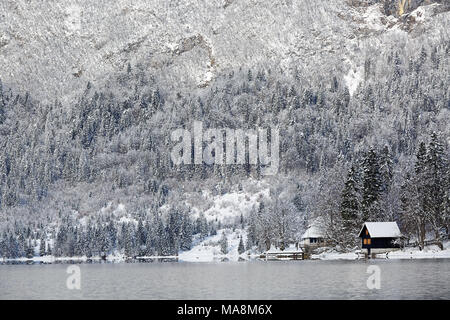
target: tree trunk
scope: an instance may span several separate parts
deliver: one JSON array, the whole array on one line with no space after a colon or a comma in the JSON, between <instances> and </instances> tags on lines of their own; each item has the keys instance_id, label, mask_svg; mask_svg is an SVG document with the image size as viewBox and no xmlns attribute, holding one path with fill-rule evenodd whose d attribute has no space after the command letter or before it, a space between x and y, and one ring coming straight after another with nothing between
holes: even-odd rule
<instances>
[{"instance_id":1,"label":"tree trunk","mask_svg":"<svg viewBox=\"0 0 450 320\"><path fill-rule=\"evenodd\" d=\"M438 230L435 230L435 238L437 242L438 247L442 250L444 250L443 244L440 234Z\"/></svg>"},{"instance_id":2,"label":"tree trunk","mask_svg":"<svg viewBox=\"0 0 450 320\"><path fill-rule=\"evenodd\" d=\"M420 222L418 228L418 242L420 251L424 249L425 233L425 226L424 224Z\"/></svg>"},{"instance_id":3,"label":"tree trunk","mask_svg":"<svg viewBox=\"0 0 450 320\"><path fill-rule=\"evenodd\" d=\"M266 249L267 251L270 250L271 245L270 240L269 238L266 238L265 245L266 245Z\"/></svg>"}]
</instances>

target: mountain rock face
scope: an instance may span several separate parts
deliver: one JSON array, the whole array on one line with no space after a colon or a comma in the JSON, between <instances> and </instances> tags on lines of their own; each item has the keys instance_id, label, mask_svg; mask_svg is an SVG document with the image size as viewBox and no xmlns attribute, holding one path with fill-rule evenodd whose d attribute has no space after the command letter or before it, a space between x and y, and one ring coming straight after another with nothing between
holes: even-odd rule
<instances>
[{"instance_id":1,"label":"mountain rock face","mask_svg":"<svg viewBox=\"0 0 450 320\"><path fill-rule=\"evenodd\" d=\"M329 70L338 68L343 75L351 69L355 53L364 50L365 44L380 40L380 32L387 34L388 29L401 24L397 17L408 14L419 6L432 3L441 3L441 9L447 1L405 0L397 1L346 1L342 0L294 1L228 1L220 0L136 1L120 0L113 3L109 1L66 0L44 5L39 0L23 1L4 0L0 5L0 62L1 78L4 84L20 91L25 92L42 101L53 101L56 96L65 104L78 96L89 82L105 87L110 77L126 69L128 64L141 66L144 71L153 73L162 80L183 88L206 87L212 80L223 72L243 67L270 63L288 72L298 65L305 69L327 74ZM446 13L424 21L428 30L449 18Z\"/></svg>"},{"instance_id":2,"label":"mountain rock face","mask_svg":"<svg viewBox=\"0 0 450 320\"><path fill-rule=\"evenodd\" d=\"M427 5L434 3L449 5L449 1L445 0L392 0L384 0L383 2L384 12L389 15L394 15L401 16L409 13L416 9L420 6Z\"/></svg>"},{"instance_id":3,"label":"mountain rock face","mask_svg":"<svg viewBox=\"0 0 450 320\"><path fill-rule=\"evenodd\" d=\"M421 6L428 5L435 3L444 5L447 9L450 4L448 0L348 0L348 3L352 6L369 6L375 4L382 4L382 10L385 15L390 15L398 17L410 13L416 9Z\"/></svg>"}]
</instances>

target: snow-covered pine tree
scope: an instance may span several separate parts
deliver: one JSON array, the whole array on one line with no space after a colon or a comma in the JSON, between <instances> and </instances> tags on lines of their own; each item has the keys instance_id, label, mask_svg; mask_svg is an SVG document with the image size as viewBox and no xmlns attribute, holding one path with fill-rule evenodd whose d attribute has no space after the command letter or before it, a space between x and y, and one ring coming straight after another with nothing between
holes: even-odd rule
<instances>
[{"instance_id":1,"label":"snow-covered pine tree","mask_svg":"<svg viewBox=\"0 0 450 320\"><path fill-rule=\"evenodd\" d=\"M380 187L380 191L383 193L387 193L390 191L393 175L393 162L392 155L387 145L385 145L382 150L380 154L379 160L380 172L380 181L381 179Z\"/></svg>"},{"instance_id":2,"label":"snow-covered pine tree","mask_svg":"<svg viewBox=\"0 0 450 320\"><path fill-rule=\"evenodd\" d=\"M124 252L127 257L134 257L138 255L138 250L135 227L133 223L128 223L126 227L125 247L125 251Z\"/></svg>"},{"instance_id":3,"label":"snow-covered pine tree","mask_svg":"<svg viewBox=\"0 0 450 320\"><path fill-rule=\"evenodd\" d=\"M139 219L136 233L137 240L136 238L136 247L137 245L139 255L145 255L146 245L146 238L147 240L146 229L144 228L144 224L142 219Z\"/></svg>"},{"instance_id":4,"label":"snow-covered pine tree","mask_svg":"<svg viewBox=\"0 0 450 320\"><path fill-rule=\"evenodd\" d=\"M209 235L208 224L203 212L202 212L198 218L197 217L196 223L195 232L200 234L200 238L203 239L207 237Z\"/></svg>"},{"instance_id":5,"label":"snow-covered pine tree","mask_svg":"<svg viewBox=\"0 0 450 320\"><path fill-rule=\"evenodd\" d=\"M1 79L0 80L0 125L3 124L6 119L6 117L5 104L3 96L3 87Z\"/></svg>"},{"instance_id":6,"label":"snow-covered pine tree","mask_svg":"<svg viewBox=\"0 0 450 320\"><path fill-rule=\"evenodd\" d=\"M355 235L363 222L360 215L360 198L358 182L357 180L358 178L355 167L353 165L348 172L347 177L341 197L341 204L340 208L342 221L343 225L343 231L347 235L343 240L345 245L355 246L356 237L351 235Z\"/></svg>"},{"instance_id":7,"label":"snow-covered pine tree","mask_svg":"<svg viewBox=\"0 0 450 320\"><path fill-rule=\"evenodd\" d=\"M401 220L405 230L416 237L420 248L423 250L426 233L426 223L425 196L424 182L426 170L426 154L427 152L425 143L421 142L419 145L416 155L416 160L413 172L411 173L407 172L404 182L401 188Z\"/></svg>"},{"instance_id":8,"label":"snow-covered pine tree","mask_svg":"<svg viewBox=\"0 0 450 320\"><path fill-rule=\"evenodd\" d=\"M425 179L425 204L427 216L427 219L433 231L439 247L443 250L442 238L446 227L446 216L445 218L447 201L446 197L448 189L446 189L447 185L448 160L444 152L444 148L436 132L432 132L425 163L426 170Z\"/></svg>"},{"instance_id":9,"label":"snow-covered pine tree","mask_svg":"<svg viewBox=\"0 0 450 320\"><path fill-rule=\"evenodd\" d=\"M180 249L185 251L191 249L192 245L193 225L189 216L188 212L183 213L181 236L180 243L181 243L180 248Z\"/></svg>"},{"instance_id":10,"label":"snow-covered pine tree","mask_svg":"<svg viewBox=\"0 0 450 320\"><path fill-rule=\"evenodd\" d=\"M43 232L40 239L39 255L41 256L41 257L46 255L46 240Z\"/></svg>"},{"instance_id":11,"label":"snow-covered pine tree","mask_svg":"<svg viewBox=\"0 0 450 320\"><path fill-rule=\"evenodd\" d=\"M156 238L155 249L156 253L160 256L167 255L167 240L163 221L162 220L159 216L157 216L156 225Z\"/></svg>"},{"instance_id":12,"label":"snow-covered pine tree","mask_svg":"<svg viewBox=\"0 0 450 320\"><path fill-rule=\"evenodd\" d=\"M362 218L363 221L375 221L380 219L380 210L379 201L381 190L381 179L379 162L379 158L373 146L367 153L363 161L363 169L362 200L361 204Z\"/></svg>"},{"instance_id":13,"label":"snow-covered pine tree","mask_svg":"<svg viewBox=\"0 0 450 320\"><path fill-rule=\"evenodd\" d=\"M245 249L243 239L241 234L238 246L238 252L239 254L243 254L245 251Z\"/></svg>"},{"instance_id":14,"label":"snow-covered pine tree","mask_svg":"<svg viewBox=\"0 0 450 320\"><path fill-rule=\"evenodd\" d=\"M29 258L33 258L34 254L34 247L33 247L31 239L27 239L26 244L26 257Z\"/></svg>"},{"instance_id":15,"label":"snow-covered pine tree","mask_svg":"<svg viewBox=\"0 0 450 320\"><path fill-rule=\"evenodd\" d=\"M222 236L220 240L220 245L221 253L223 254L227 254L228 252L228 241L227 237L225 233L225 231L223 231L222 234Z\"/></svg>"}]
</instances>

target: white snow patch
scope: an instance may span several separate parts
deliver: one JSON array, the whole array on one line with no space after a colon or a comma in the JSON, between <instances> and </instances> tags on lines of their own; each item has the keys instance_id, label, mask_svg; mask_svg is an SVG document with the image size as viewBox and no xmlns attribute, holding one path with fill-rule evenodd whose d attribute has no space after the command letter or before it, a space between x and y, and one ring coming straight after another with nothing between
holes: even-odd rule
<instances>
[{"instance_id":1,"label":"white snow patch","mask_svg":"<svg viewBox=\"0 0 450 320\"><path fill-rule=\"evenodd\" d=\"M373 5L368 7L362 17L369 28L376 30L384 30L385 26L382 22L381 18L386 16L381 12L381 5L379 4L375 4Z\"/></svg>"},{"instance_id":2,"label":"white snow patch","mask_svg":"<svg viewBox=\"0 0 450 320\"><path fill-rule=\"evenodd\" d=\"M344 80L349 91L350 96L354 96L353 95L356 91L359 85L363 80L363 77L364 71L362 67L358 67L355 69L351 68L348 73L348 74L344 76Z\"/></svg>"},{"instance_id":3,"label":"white snow patch","mask_svg":"<svg viewBox=\"0 0 450 320\"><path fill-rule=\"evenodd\" d=\"M326 252L318 254L312 255L311 254L311 259L314 260L354 260L358 259L358 255L354 252L345 253L329 252L330 253Z\"/></svg>"},{"instance_id":4,"label":"white snow patch","mask_svg":"<svg viewBox=\"0 0 450 320\"><path fill-rule=\"evenodd\" d=\"M115 211L113 212L116 213L122 213L126 212L125 205L120 203L120 205L119 203Z\"/></svg>"},{"instance_id":5,"label":"white snow patch","mask_svg":"<svg viewBox=\"0 0 450 320\"><path fill-rule=\"evenodd\" d=\"M64 23L66 28L66 33L69 34L75 33L80 31L81 29L81 20L82 10L80 6L76 5L71 5L65 9L65 19Z\"/></svg>"},{"instance_id":6,"label":"white snow patch","mask_svg":"<svg viewBox=\"0 0 450 320\"><path fill-rule=\"evenodd\" d=\"M248 233L242 229L236 229L234 232L230 229L222 229L217 231L217 235L208 237L203 240L198 242L191 250L180 253L178 257L180 261L193 262L207 262L220 261L224 259L231 261L237 261L240 259L247 259L248 257L245 252L239 256L238 247L241 235L245 244ZM228 241L228 254L221 253L220 240L224 231Z\"/></svg>"},{"instance_id":7,"label":"white snow patch","mask_svg":"<svg viewBox=\"0 0 450 320\"><path fill-rule=\"evenodd\" d=\"M124 216L119 219L119 223L124 224L126 224L133 223L137 225L138 223L138 221L130 216Z\"/></svg>"},{"instance_id":8,"label":"white snow patch","mask_svg":"<svg viewBox=\"0 0 450 320\"><path fill-rule=\"evenodd\" d=\"M244 192L233 192L213 197L213 205L203 213L208 222L210 221L219 221L222 223L231 223L236 217L245 216L258 204L259 199L264 198L268 198L270 190L268 188L261 191L253 194L251 194ZM193 218L195 219L199 216L200 212L197 208L193 208ZM206 193L204 195L208 196Z\"/></svg>"},{"instance_id":9,"label":"white snow patch","mask_svg":"<svg viewBox=\"0 0 450 320\"><path fill-rule=\"evenodd\" d=\"M390 259L415 259L446 258L450 258L450 241L446 241L444 244L444 250L440 250L437 246L434 245L425 247L421 252L418 248L406 248L402 250L390 252L387 257ZM381 254L376 256L382 258L386 256Z\"/></svg>"},{"instance_id":10,"label":"white snow patch","mask_svg":"<svg viewBox=\"0 0 450 320\"><path fill-rule=\"evenodd\" d=\"M435 3L428 5L419 7L410 13L409 16L414 18L416 22L423 22L432 18L434 11L434 9L440 5L436 3Z\"/></svg>"}]
</instances>

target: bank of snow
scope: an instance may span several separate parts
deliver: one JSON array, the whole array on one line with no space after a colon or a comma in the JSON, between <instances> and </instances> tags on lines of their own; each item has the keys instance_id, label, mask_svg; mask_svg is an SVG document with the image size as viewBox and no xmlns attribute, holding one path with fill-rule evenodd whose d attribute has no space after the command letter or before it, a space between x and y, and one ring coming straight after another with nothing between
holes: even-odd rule
<instances>
[{"instance_id":1,"label":"bank of snow","mask_svg":"<svg viewBox=\"0 0 450 320\"><path fill-rule=\"evenodd\" d=\"M450 241L444 242L444 250L440 250L436 245L424 247L424 250L420 250L417 248L406 248L402 250L391 252L388 254L387 258L392 259L419 259L442 258L450 258ZM377 255L377 258L381 258L386 257L386 255Z\"/></svg>"},{"instance_id":2,"label":"bank of snow","mask_svg":"<svg viewBox=\"0 0 450 320\"><path fill-rule=\"evenodd\" d=\"M247 234L244 229L235 229L234 231L231 229L219 229L216 235L207 237L202 240L196 240L192 249L188 251L181 252L178 257L179 261L194 262L232 261L245 260L249 257L246 253L240 254L238 252L238 247L241 235L244 243L246 242ZM228 251L225 255L221 251L220 241L223 233L227 236Z\"/></svg>"},{"instance_id":3,"label":"bank of snow","mask_svg":"<svg viewBox=\"0 0 450 320\"><path fill-rule=\"evenodd\" d=\"M333 249L317 254L313 254L310 258L313 260L354 260L358 259L358 254L355 252L342 253L337 251Z\"/></svg>"},{"instance_id":4,"label":"bank of snow","mask_svg":"<svg viewBox=\"0 0 450 320\"><path fill-rule=\"evenodd\" d=\"M437 246L434 245L425 247L424 250L419 250L419 248L405 248L401 250L389 252L388 254L377 254L375 258L390 259L427 259L446 258L450 258L450 241L446 241L444 244L444 250L440 250ZM361 254L358 255L357 251L345 253L338 252L334 249L324 250L324 251L320 253L311 255L311 259L324 260L355 260L360 258L365 256Z\"/></svg>"}]
</instances>

